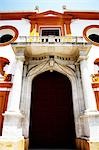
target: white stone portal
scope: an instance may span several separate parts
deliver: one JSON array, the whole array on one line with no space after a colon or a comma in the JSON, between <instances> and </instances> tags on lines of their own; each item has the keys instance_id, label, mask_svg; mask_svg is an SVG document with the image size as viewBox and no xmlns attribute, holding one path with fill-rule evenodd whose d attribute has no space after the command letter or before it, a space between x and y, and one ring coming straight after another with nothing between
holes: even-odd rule
<instances>
[{"instance_id":1,"label":"white stone portal","mask_svg":"<svg viewBox=\"0 0 99 150\"><path fill-rule=\"evenodd\" d=\"M71 83L72 89L73 110L74 114L75 128L76 136L77 138L81 137L84 138L86 137L92 140L92 139L99 138L97 133L98 127L99 114L97 113L94 96L93 97L91 101L89 94L88 90L89 88L85 88L89 85L91 93L93 95L93 90L92 92L90 81L88 80L88 76L86 76L87 72L86 64L85 60L83 60L79 63L69 60L65 60L62 58L54 56L50 56L42 57L42 59L35 59L30 58L24 61L23 56L18 59L18 60L16 67L17 65L18 69L18 72L16 68L15 78L15 82L13 82L14 86L15 86L14 90L16 94L16 98L15 95L11 94L11 100L9 101L8 108L7 107L8 112L5 112L5 117L3 129L3 135L5 138L7 134L9 138L10 136L10 131L12 136L13 137L17 136L21 137L22 135L26 138L29 138L29 134L30 116L31 98L32 86L32 82L35 77L40 74L46 71L56 71L68 77ZM97 122L95 122L95 126L93 120L95 120L96 118L97 117ZM93 105L90 105L90 104L92 100L93 101ZM91 114L90 110L93 110L93 114ZM87 114L86 113L86 107L88 111L89 110ZM18 79L16 76L20 76L18 81ZM13 125L13 128L11 128L11 125ZM19 81L20 79L20 83L18 83ZM23 120L22 116L24 116ZM13 94L13 89L12 92ZM13 132L16 131L15 133Z\"/></svg>"},{"instance_id":2,"label":"white stone portal","mask_svg":"<svg viewBox=\"0 0 99 150\"><path fill-rule=\"evenodd\" d=\"M76 136L79 137L81 136L81 129L80 116L84 110L85 109L84 107L82 90L81 85L82 87L80 80L80 76L77 76L76 74L77 72L74 64L71 64L71 66L69 61L69 65L61 65L61 64L56 62L56 60L51 58L52 59L50 59L43 61L40 62L35 65L35 61L30 62L28 63L28 67L27 69L27 65L24 65L23 81L22 92L21 102L20 109L22 113L25 117L24 116L23 127L23 135L27 138L29 137L29 133L30 115L31 98L32 82L33 80L37 75L49 70L49 71L53 71L53 70L65 75L66 76L68 77L71 83L72 87L72 91L73 107L74 114L75 126Z\"/></svg>"}]
</instances>

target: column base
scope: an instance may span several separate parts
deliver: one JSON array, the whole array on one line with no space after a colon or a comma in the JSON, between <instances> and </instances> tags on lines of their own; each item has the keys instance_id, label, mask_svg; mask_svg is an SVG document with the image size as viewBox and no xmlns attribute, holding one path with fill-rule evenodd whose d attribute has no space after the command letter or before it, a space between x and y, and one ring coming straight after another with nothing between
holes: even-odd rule
<instances>
[{"instance_id":1,"label":"column base","mask_svg":"<svg viewBox=\"0 0 99 150\"><path fill-rule=\"evenodd\" d=\"M95 142L97 141L90 141L86 139L82 138L76 138L75 143L76 141L76 148L79 150L99 150L99 141Z\"/></svg>"},{"instance_id":2,"label":"column base","mask_svg":"<svg viewBox=\"0 0 99 150\"><path fill-rule=\"evenodd\" d=\"M85 116L86 115L90 114L89 115L95 114L99 114L99 111L98 110L86 109L84 112Z\"/></svg>"},{"instance_id":3,"label":"column base","mask_svg":"<svg viewBox=\"0 0 99 150\"><path fill-rule=\"evenodd\" d=\"M90 141L94 142L92 141L96 142L99 141L99 111L86 111L88 112L84 111L86 112L81 116L80 117L82 125L82 136L84 137L88 137L89 141L92 142Z\"/></svg>"},{"instance_id":4,"label":"column base","mask_svg":"<svg viewBox=\"0 0 99 150\"><path fill-rule=\"evenodd\" d=\"M76 138L76 140L75 141L77 150L90 150L90 146L88 141L85 139L80 138ZM94 149L93 148L93 150L94 150Z\"/></svg>"},{"instance_id":5,"label":"column base","mask_svg":"<svg viewBox=\"0 0 99 150\"><path fill-rule=\"evenodd\" d=\"M24 150L28 150L29 144L29 138L25 138L24 140L25 144L24 146Z\"/></svg>"},{"instance_id":6,"label":"column base","mask_svg":"<svg viewBox=\"0 0 99 150\"><path fill-rule=\"evenodd\" d=\"M8 138L6 137L10 138L14 137L18 138L22 137L22 117L23 117L21 113L19 112L9 112L11 111L7 112L9 111L5 112L4 117L4 122L3 127L2 136Z\"/></svg>"},{"instance_id":7,"label":"column base","mask_svg":"<svg viewBox=\"0 0 99 150\"><path fill-rule=\"evenodd\" d=\"M24 137L16 138L8 138L0 137L0 150L24 150Z\"/></svg>"},{"instance_id":8,"label":"column base","mask_svg":"<svg viewBox=\"0 0 99 150\"><path fill-rule=\"evenodd\" d=\"M90 133L89 140L93 142L94 141L95 142L99 141L99 111L92 111L94 112L90 111L92 112L88 112L85 114L85 118L86 117L88 121L89 131Z\"/></svg>"}]
</instances>

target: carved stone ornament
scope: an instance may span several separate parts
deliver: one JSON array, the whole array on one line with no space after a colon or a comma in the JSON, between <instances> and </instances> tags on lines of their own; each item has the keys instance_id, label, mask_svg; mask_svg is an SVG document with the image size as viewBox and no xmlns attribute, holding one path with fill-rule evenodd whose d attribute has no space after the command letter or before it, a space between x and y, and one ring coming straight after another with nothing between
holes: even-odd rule
<instances>
[{"instance_id":1,"label":"carved stone ornament","mask_svg":"<svg viewBox=\"0 0 99 150\"><path fill-rule=\"evenodd\" d=\"M4 81L11 81L11 74L6 74L4 70L4 68L6 65L10 65L8 64L10 63L8 59L3 57L0 57L0 73L3 78Z\"/></svg>"}]
</instances>

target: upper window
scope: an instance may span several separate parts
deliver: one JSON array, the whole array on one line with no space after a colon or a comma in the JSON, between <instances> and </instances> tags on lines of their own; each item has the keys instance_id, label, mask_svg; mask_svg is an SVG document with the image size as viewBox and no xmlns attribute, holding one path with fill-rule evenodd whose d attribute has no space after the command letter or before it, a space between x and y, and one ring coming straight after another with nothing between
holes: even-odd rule
<instances>
[{"instance_id":1,"label":"upper window","mask_svg":"<svg viewBox=\"0 0 99 150\"><path fill-rule=\"evenodd\" d=\"M60 36L60 28L41 28L41 36Z\"/></svg>"}]
</instances>

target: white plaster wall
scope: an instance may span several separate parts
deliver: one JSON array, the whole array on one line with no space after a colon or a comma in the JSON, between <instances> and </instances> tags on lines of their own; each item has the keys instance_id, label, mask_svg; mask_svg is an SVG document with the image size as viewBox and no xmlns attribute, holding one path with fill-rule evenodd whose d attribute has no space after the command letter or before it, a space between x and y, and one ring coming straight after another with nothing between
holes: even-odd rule
<instances>
[{"instance_id":1,"label":"white plaster wall","mask_svg":"<svg viewBox=\"0 0 99 150\"><path fill-rule=\"evenodd\" d=\"M30 34L30 24L29 20L22 18L24 19L18 20L10 20L6 21L8 20L0 21L0 26L10 25L15 27L15 29L16 27L19 33L19 36L29 36ZM0 57L4 57L8 59L10 61L10 65L5 67L5 69L3 69L7 72L5 73L8 73L14 74L15 65L16 61L15 59L15 55L12 48L10 44L9 45L1 47L0 48ZM18 39L17 37L16 42Z\"/></svg>"},{"instance_id":2,"label":"white plaster wall","mask_svg":"<svg viewBox=\"0 0 99 150\"><path fill-rule=\"evenodd\" d=\"M29 36L30 34L30 24L29 20L22 18L24 19L18 20L10 20L6 21L8 20L0 21L0 26L9 25L16 27L19 32L19 36Z\"/></svg>"},{"instance_id":3,"label":"white plaster wall","mask_svg":"<svg viewBox=\"0 0 99 150\"><path fill-rule=\"evenodd\" d=\"M71 30L72 36L83 36L83 32L84 28L90 25L99 25L99 20L83 20L76 19L72 20L71 26Z\"/></svg>"},{"instance_id":4,"label":"white plaster wall","mask_svg":"<svg viewBox=\"0 0 99 150\"><path fill-rule=\"evenodd\" d=\"M8 20L0 21L0 26L7 25L11 25L17 28L19 32L19 36L29 36L30 34L30 24L29 20L23 18L22 20ZM83 36L83 31L86 26L87 26L95 24L93 25L99 25L99 20L82 20L74 19L76 20L72 20L71 27L72 35L75 36ZM9 68L7 69L6 70L7 66L5 69L8 73L12 73L15 67L13 67L15 63L15 55L11 47L11 45L7 45L9 46L0 47L0 57L3 57L8 58L11 63L10 64ZM88 64L89 72L90 74L94 73L94 65L93 63L95 59L99 57L99 47L95 46L92 46L91 50L88 56ZM16 42L18 40L17 38Z\"/></svg>"},{"instance_id":5,"label":"white plaster wall","mask_svg":"<svg viewBox=\"0 0 99 150\"><path fill-rule=\"evenodd\" d=\"M93 45L88 55L88 61L87 59L88 64L88 68L89 72L90 75L96 73L96 71L94 63L95 59L99 58L99 47L97 46L95 46ZM97 65L97 69L99 69L98 67Z\"/></svg>"},{"instance_id":6,"label":"white plaster wall","mask_svg":"<svg viewBox=\"0 0 99 150\"><path fill-rule=\"evenodd\" d=\"M2 57L7 58L10 62L10 64L5 66L4 71L5 69L6 74L14 74L15 64L16 60L15 59L15 55L12 49L11 45L7 45L9 46L0 47L0 57Z\"/></svg>"},{"instance_id":7,"label":"white plaster wall","mask_svg":"<svg viewBox=\"0 0 99 150\"><path fill-rule=\"evenodd\" d=\"M90 25L99 25L99 20L84 20L74 19L76 20L72 20L71 27L72 36L83 36L83 32L84 28ZM99 47L97 46L95 46L93 45L88 55L88 61L87 59L88 64L88 68L89 72L90 75L94 73L95 73L95 69L94 62L96 58L99 58Z\"/></svg>"}]
</instances>

